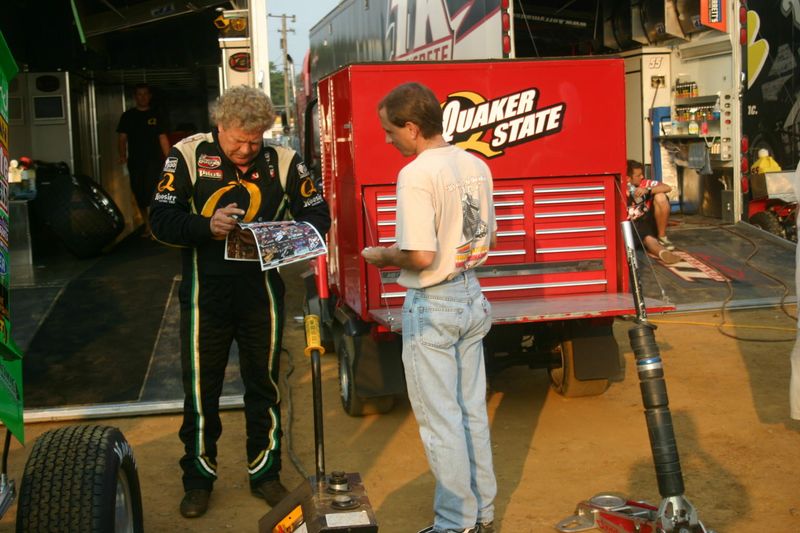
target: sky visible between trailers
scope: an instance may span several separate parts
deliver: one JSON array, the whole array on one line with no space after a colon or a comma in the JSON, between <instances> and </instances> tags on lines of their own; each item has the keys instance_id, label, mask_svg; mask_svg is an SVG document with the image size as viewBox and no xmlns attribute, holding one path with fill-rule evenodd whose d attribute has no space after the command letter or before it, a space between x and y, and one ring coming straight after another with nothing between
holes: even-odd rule
<instances>
[{"instance_id":1,"label":"sky visible between trailers","mask_svg":"<svg viewBox=\"0 0 800 533\"><path fill-rule=\"evenodd\" d=\"M302 65L303 59L309 47L309 30L324 16L340 3L340 0L266 0L268 14L277 16L284 15L295 15L295 22L287 21L287 29L294 29L294 33L287 33L288 51L298 73ZM268 22L268 33L269 59L280 69L283 65L283 57L280 45L281 18L269 17Z\"/></svg>"}]
</instances>

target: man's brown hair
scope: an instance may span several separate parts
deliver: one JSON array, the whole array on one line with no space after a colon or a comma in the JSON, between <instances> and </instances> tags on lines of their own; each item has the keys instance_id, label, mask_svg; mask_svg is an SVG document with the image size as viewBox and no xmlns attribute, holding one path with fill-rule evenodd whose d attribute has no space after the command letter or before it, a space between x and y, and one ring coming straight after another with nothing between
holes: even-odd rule
<instances>
[{"instance_id":1,"label":"man's brown hair","mask_svg":"<svg viewBox=\"0 0 800 533\"><path fill-rule=\"evenodd\" d=\"M627 162L627 176L632 176L633 170L636 169L641 169L644 175L644 168L643 164L636 160L628 159Z\"/></svg>"},{"instance_id":2,"label":"man's brown hair","mask_svg":"<svg viewBox=\"0 0 800 533\"><path fill-rule=\"evenodd\" d=\"M410 82L398 86L388 93L378 104L378 110L384 109L389 122L396 126L402 127L409 121L418 126L423 137L427 139L443 132L442 123L442 111L438 100L432 90L420 83Z\"/></svg>"}]
</instances>

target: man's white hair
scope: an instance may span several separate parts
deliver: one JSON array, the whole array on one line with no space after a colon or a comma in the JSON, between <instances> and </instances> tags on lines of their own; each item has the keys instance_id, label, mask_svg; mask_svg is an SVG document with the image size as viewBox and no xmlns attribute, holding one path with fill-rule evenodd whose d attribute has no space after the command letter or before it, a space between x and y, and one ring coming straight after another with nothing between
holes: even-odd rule
<instances>
[{"instance_id":1,"label":"man's white hair","mask_svg":"<svg viewBox=\"0 0 800 533\"><path fill-rule=\"evenodd\" d=\"M270 98L260 90L249 86L239 85L228 89L225 93L218 98L210 117L214 123L225 128L236 127L249 132L264 131L270 128L275 120L275 112Z\"/></svg>"}]
</instances>

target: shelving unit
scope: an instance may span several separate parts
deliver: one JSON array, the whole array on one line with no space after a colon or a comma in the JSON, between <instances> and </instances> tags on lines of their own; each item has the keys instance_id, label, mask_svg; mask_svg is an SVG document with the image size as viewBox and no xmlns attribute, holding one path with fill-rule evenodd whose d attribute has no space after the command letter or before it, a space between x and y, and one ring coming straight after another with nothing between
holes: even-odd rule
<instances>
[{"instance_id":1,"label":"shelving unit","mask_svg":"<svg viewBox=\"0 0 800 533\"><path fill-rule=\"evenodd\" d=\"M661 123L659 139L681 143L704 142L709 148L712 161L724 163L732 160L732 153L731 140L732 135L730 93L723 92L719 94L681 97L672 96L671 123Z\"/></svg>"}]
</instances>

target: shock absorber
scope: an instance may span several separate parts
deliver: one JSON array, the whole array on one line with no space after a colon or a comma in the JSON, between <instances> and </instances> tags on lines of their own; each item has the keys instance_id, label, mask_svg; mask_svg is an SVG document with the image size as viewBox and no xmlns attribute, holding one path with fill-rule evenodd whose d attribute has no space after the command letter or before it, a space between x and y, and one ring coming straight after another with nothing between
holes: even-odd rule
<instances>
[{"instance_id":1,"label":"shock absorber","mask_svg":"<svg viewBox=\"0 0 800 533\"><path fill-rule=\"evenodd\" d=\"M574 513L557 524L556 529L562 533L573 533L595 529L625 533L714 533L705 528L698 518L697 511L684 496L684 485L671 415L660 353L654 334L656 326L648 322L645 303L638 274L632 229L629 220L621 223L636 313L635 325L629 330L629 337L635 358L645 412L645 416L661 501L659 507L621 497L615 493L601 493L578 504Z\"/></svg>"},{"instance_id":2,"label":"shock absorber","mask_svg":"<svg viewBox=\"0 0 800 533\"><path fill-rule=\"evenodd\" d=\"M645 412L645 416L660 495L663 499L657 513L656 520L657 531L686 533L706 530L699 521L696 510L684 496L684 484L669 404L660 351L655 339L656 326L648 322L638 271L631 222L626 221L622 223L627 260L636 312L635 325L627 332L635 358Z\"/></svg>"}]
</instances>

